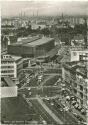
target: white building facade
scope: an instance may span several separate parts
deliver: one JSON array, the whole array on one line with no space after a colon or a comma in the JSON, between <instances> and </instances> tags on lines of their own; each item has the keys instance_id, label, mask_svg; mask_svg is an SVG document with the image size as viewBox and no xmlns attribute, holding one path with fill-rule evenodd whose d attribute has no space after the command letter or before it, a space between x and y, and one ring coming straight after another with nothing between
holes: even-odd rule
<instances>
[{"instance_id":1,"label":"white building facade","mask_svg":"<svg viewBox=\"0 0 88 125\"><path fill-rule=\"evenodd\" d=\"M21 57L19 57L8 55L2 55L1 60L1 76L3 77L8 76L12 78L13 79L18 79L20 72L23 67L23 61Z\"/></svg>"}]
</instances>

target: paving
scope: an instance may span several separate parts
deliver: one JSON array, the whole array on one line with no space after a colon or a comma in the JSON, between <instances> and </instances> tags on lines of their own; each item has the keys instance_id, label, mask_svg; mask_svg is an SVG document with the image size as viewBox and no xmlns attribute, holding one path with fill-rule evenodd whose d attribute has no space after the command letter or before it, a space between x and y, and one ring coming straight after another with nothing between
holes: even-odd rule
<instances>
[{"instance_id":1,"label":"paving","mask_svg":"<svg viewBox=\"0 0 88 125\"><path fill-rule=\"evenodd\" d=\"M48 97L50 96L46 97L41 97L41 99L55 99L59 97L59 95L55 95L55 96ZM28 100L34 100L38 98L36 97L31 97L29 98L24 98Z\"/></svg>"},{"instance_id":2,"label":"paving","mask_svg":"<svg viewBox=\"0 0 88 125\"><path fill-rule=\"evenodd\" d=\"M42 100L42 98L41 100L38 96L37 99L38 101L42 106L48 113L57 123L62 124L64 123L50 110Z\"/></svg>"}]
</instances>

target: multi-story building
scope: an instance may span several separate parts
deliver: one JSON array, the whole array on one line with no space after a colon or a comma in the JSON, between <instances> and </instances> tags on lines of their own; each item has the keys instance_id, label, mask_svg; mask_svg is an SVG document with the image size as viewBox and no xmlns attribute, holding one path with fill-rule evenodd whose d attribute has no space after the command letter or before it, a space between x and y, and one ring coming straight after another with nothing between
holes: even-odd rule
<instances>
[{"instance_id":1,"label":"multi-story building","mask_svg":"<svg viewBox=\"0 0 88 125\"><path fill-rule=\"evenodd\" d=\"M13 44L11 43L16 43L17 42L17 38L15 34L11 33L8 35L6 35L2 34L1 37L1 54L6 54L7 53L8 45Z\"/></svg>"},{"instance_id":2,"label":"multi-story building","mask_svg":"<svg viewBox=\"0 0 88 125\"><path fill-rule=\"evenodd\" d=\"M74 95L77 96L77 99L80 104L84 106L87 106L87 96L88 86L87 88L88 84L88 78L86 76L86 71L85 73L86 69L85 68L81 68L81 67L77 69L76 74L76 79L74 85ZM84 71L83 72L83 70L84 70Z\"/></svg>"},{"instance_id":3,"label":"multi-story building","mask_svg":"<svg viewBox=\"0 0 88 125\"><path fill-rule=\"evenodd\" d=\"M68 86L74 96L76 96L78 101L80 105L85 106L87 106L87 100L88 96L87 98L88 86L88 72L87 74L88 70L87 72L88 68L88 62L87 64L88 58L88 52L87 50L79 51L75 50L77 51L72 52L76 55L72 56L71 61L72 62L69 62L63 65L62 72L62 77L65 82L65 84L66 82ZM75 56L77 57L74 57Z\"/></svg>"},{"instance_id":4,"label":"multi-story building","mask_svg":"<svg viewBox=\"0 0 88 125\"><path fill-rule=\"evenodd\" d=\"M2 55L1 60L1 76L3 77L8 76L12 78L14 79L12 80L18 79L22 68L23 68L23 64L22 57L13 56L9 55Z\"/></svg>"},{"instance_id":5,"label":"multi-story building","mask_svg":"<svg viewBox=\"0 0 88 125\"><path fill-rule=\"evenodd\" d=\"M71 63L73 61L79 61L81 56L83 55L87 56L85 55L88 55L88 49L85 49L81 47L76 48L78 47L73 47L75 48L71 48L70 52L71 54L70 55L70 59Z\"/></svg>"},{"instance_id":6,"label":"multi-story building","mask_svg":"<svg viewBox=\"0 0 88 125\"><path fill-rule=\"evenodd\" d=\"M79 62L69 62L64 64L63 63L62 70L62 77L64 82L66 83L67 87L70 87L68 88L73 87L72 84L74 81L75 79L76 81L76 75L75 75L77 64Z\"/></svg>"}]
</instances>

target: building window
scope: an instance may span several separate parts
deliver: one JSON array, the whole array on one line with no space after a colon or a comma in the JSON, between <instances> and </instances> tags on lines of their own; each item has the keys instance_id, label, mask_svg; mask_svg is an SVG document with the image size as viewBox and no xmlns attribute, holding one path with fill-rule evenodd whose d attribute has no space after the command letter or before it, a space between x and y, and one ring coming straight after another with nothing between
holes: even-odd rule
<instances>
[{"instance_id":1,"label":"building window","mask_svg":"<svg viewBox=\"0 0 88 125\"><path fill-rule=\"evenodd\" d=\"M74 88L74 93L77 94L77 90L75 89Z\"/></svg>"},{"instance_id":2,"label":"building window","mask_svg":"<svg viewBox=\"0 0 88 125\"><path fill-rule=\"evenodd\" d=\"M85 94L87 94L87 89L85 89Z\"/></svg>"},{"instance_id":3,"label":"building window","mask_svg":"<svg viewBox=\"0 0 88 125\"><path fill-rule=\"evenodd\" d=\"M14 75L9 75L10 77L14 77Z\"/></svg>"},{"instance_id":4,"label":"building window","mask_svg":"<svg viewBox=\"0 0 88 125\"><path fill-rule=\"evenodd\" d=\"M77 87L77 83L74 83L74 87Z\"/></svg>"},{"instance_id":5,"label":"building window","mask_svg":"<svg viewBox=\"0 0 88 125\"><path fill-rule=\"evenodd\" d=\"M83 91L83 86L80 85L80 90Z\"/></svg>"},{"instance_id":6,"label":"building window","mask_svg":"<svg viewBox=\"0 0 88 125\"><path fill-rule=\"evenodd\" d=\"M4 68L14 68L14 66L1 66L2 70Z\"/></svg>"},{"instance_id":7,"label":"building window","mask_svg":"<svg viewBox=\"0 0 88 125\"><path fill-rule=\"evenodd\" d=\"M83 98L83 93L80 92L80 97Z\"/></svg>"}]
</instances>

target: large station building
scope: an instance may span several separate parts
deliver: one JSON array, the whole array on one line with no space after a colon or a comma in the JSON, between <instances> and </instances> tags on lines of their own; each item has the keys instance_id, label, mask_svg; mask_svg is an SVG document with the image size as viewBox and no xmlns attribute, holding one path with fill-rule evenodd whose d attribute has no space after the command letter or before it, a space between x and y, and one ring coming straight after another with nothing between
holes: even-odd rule
<instances>
[{"instance_id":1,"label":"large station building","mask_svg":"<svg viewBox=\"0 0 88 125\"><path fill-rule=\"evenodd\" d=\"M8 45L8 54L12 54L18 56L27 57L31 57L35 58L41 56L46 56L48 53L49 52L55 48L55 40L53 38L47 37L42 37L37 36L33 37L29 37L22 39L16 43Z\"/></svg>"}]
</instances>

